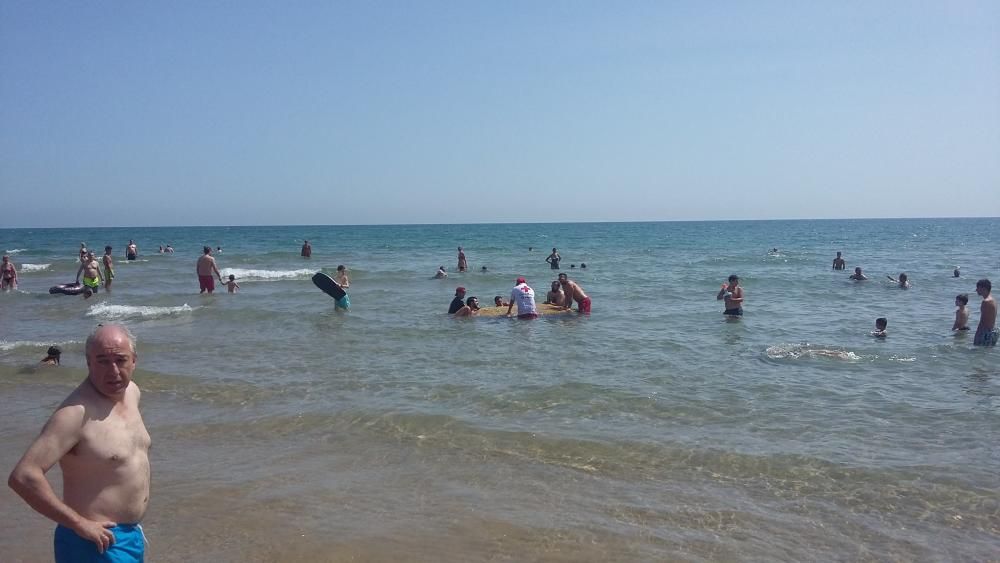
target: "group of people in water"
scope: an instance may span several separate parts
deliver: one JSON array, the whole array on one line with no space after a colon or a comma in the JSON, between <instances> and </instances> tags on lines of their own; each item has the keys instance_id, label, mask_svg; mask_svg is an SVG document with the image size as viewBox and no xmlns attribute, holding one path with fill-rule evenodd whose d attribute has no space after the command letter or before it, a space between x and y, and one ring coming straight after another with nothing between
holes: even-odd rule
<instances>
[{"instance_id":1,"label":"group of people in water","mask_svg":"<svg viewBox=\"0 0 1000 563\"><path fill-rule=\"evenodd\" d=\"M577 282L569 279L567 273L560 273L557 280L552 282L544 303L552 306L561 311L570 311L575 302L579 313L587 314L591 313L591 299ZM517 309L516 317L520 319L536 319L540 314L536 303L534 290L522 275L515 280L515 285L512 289L508 301L504 301L499 295L494 298L494 306L500 308L507 306L506 316L512 317L515 305ZM478 316L481 309L478 298L474 296L466 297L467 288L459 286L449 307L448 313L457 317Z\"/></svg>"}]
</instances>

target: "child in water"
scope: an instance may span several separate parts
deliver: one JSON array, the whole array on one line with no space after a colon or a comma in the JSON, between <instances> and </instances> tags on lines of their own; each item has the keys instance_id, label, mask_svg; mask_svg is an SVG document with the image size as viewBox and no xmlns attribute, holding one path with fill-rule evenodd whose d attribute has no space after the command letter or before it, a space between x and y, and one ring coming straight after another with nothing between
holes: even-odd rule
<instances>
[{"instance_id":1,"label":"child in water","mask_svg":"<svg viewBox=\"0 0 1000 563\"><path fill-rule=\"evenodd\" d=\"M887 329L887 319L884 317L880 317L875 320L875 330L870 333L873 337L881 338L885 338L887 335L886 327Z\"/></svg>"},{"instance_id":2,"label":"child in water","mask_svg":"<svg viewBox=\"0 0 1000 563\"><path fill-rule=\"evenodd\" d=\"M226 286L229 293L235 293L240 287L235 280L235 275L231 274L229 276L229 281L225 283Z\"/></svg>"},{"instance_id":3,"label":"child in water","mask_svg":"<svg viewBox=\"0 0 1000 563\"><path fill-rule=\"evenodd\" d=\"M968 301L968 294L958 294L955 299L955 304L957 308L954 323L952 329L954 331L968 331L969 329L968 324L969 314L966 308Z\"/></svg>"}]
</instances>

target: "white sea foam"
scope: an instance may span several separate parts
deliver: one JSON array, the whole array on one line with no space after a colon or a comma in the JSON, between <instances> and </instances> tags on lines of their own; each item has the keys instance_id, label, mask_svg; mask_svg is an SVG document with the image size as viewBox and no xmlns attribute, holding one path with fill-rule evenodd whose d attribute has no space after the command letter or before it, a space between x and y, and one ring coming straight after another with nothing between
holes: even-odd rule
<instances>
[{"instance_id":1,"label":"white sea foam","mask_svg":"<svg viewBox=\"0 0 1000 563\"><path fill-rule=\"evenodd\" d=\"M850 351L825 348L814 346L807 344L799 345L781 345L769 346L764 353L771 359L827 358L851 361L861 360L862 357Z\"/></svg>"},{"instance_id":2,"label":"white sea foam","mask_svg":"<svg viewBox=\"0 0 1000 563\"><path fill-rule=\"evenodd\" d=\"M162 318L187 314L195 309L186 304L174 307L115 305L104 303L98 303L91 306L88 311L87 316L111 320L136 319L149 319Z\"/></svg>"},{"instance_id":3,"label":"white sea foam","mask_svg":"<svg viewBox=\"0 0 1000 563\"><path fill-rule=\"evenodd\" d=\"M33 272L45 270L50 268L51 264L33 264L25 263L27 264L22 264L20 268L21 272Z\"/></svg>"},{"instance_id":4,"label":"white sea foam","mask_svg":"<svg viewBox=\"0 0 1000 563\"><path fill-rule=\"evenodd\" d=\"M11 342L5 341L0 341L0 351L10 351L19 348L39 348L44 350L53 345L64 347L71 344L77 344L82 341L47 342L31 341L15 341Z\"/></svg>"},{"instance_id":5,"label":"white sea foam","mask_svg":"<svg viewBox=\"0 0 1000 563\"><path fill-rule=\"evenodd\" d=\"M313 275L314 270L305 269L291 270L270 270L252 269L226 268L221 270L223 278L226 278L230 275L234 275L237 281L251 280L264 281L270 281L294 279L302 279Z\"/></svg>"},{"instance_id":6,"label":"white sea foam","mask_svg":"<svg viewBox=\"0 0 1000 563\"><path fill-rule=\"evenodd\" d=\"M5 251L6 254L10 255L14 255L18 254L22 252L25 252L29 249L10 249Z\"/></svg>"}]
</instances>

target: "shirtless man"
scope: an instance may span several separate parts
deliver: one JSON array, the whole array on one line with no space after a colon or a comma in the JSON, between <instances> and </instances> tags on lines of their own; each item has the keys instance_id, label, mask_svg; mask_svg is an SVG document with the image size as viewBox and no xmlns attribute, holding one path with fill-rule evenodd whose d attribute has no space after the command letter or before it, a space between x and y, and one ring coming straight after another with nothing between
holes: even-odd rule
<instances>
[{"instance_id":1,"label":"shirtless man","mask_svg":"<svg viewBox=\"0 0 1000 563\"><path fill-rule=\"evenodd\" d=\"M0 289L7 291L17 289L17 274L15 266L10 260L9 255L4 255L2 258L2 264L0 264Z\"/></svg>"},{"instance_id":2,"label":"shirtless man","mask_svg":"<svg viewBox=\"0 0 1000 563\"><path fill-rule=\"evenodd\" d=\"M81 260L81 264L76 275L76 283L79 285L81 274L83 274L84 295L86 300L93 294L97 293L103 279L102 273L93 251L88 251L87 255Z\"/></svg>"},{"instance_id":3,"label":"shirtless man","mask_svg":"<svg viewBox=\"0 0 1000 563\"><path fill-rule=\"evenodd\" d=\"M123 325L98 326L86 341L88 376L60 405L12 471L7 484L37 512L57 522L54 545L56 561L100 561L100 554L112 561L141 561L144 553L144 542L140 522L148 505L150 485L150 467L148 453L151 442L139 410L140 391L131 378L137 362L134 338ZM63 496L59 499L45 475L57 461L60 465L63 478Z\"/></svg>"},{"instance_id":4,"label":"shirtless man","mask_svg":"<svg viewBox=\"0 0 1000 563\"><path fill-rule=\"evenodd\" d=\"M551 288L549 292L547 292L545 304L551 304L557 306L562 306L565 296L559 281L553 281L551 284Z\"/></svg>"},{"instance_id":5,"label":"shirtless man","mask_svg":"<svg viewBox=\"0 0 1000 563\"><path fill-rule=\"evenodd\" d=\"M215 286L213 272L221 284L223 281L215 260L211 255L212 249L208 246L203 246L203 256L197 260L196 271L199 279L200 293L213 293Z\"/></svg>"},{"instance_id":6,"label":"shirtless man","mask_svg":"<svg viewBox=\"0 0 1000 563\"><path fill-rule=\"evenodd\" d=\"M106 291L110 291L111 284L114 277L114 272L112 254L112 247L108 244L105 248L105 255L103 256L104 278L104 284Z\"/></svg>"},{"instance_id":7,"label":"shirtless man","mask_svg":"<svg viewBox=\"0 0 1000 563\"><path fill-rule=\"evenodd\" d=\"M578 305L578 313L591 313L591 300L578 284L569 280L567 274L561 272L558 276L558 280L564 292L564 301L562 305L565 309L570 309L575 300Z\"/></svg>"},{"instance_id":8,"label":"shirtless man","mask_svg":"<svg viewBox=\"0 0 1000 563\"><path fill-rule=\"evenodd\" d=\"M458 271L463 272L467 271L468 266L465 254L462 247L458 247Z\"/></svg>"},{"instance_id":9,"label":"shirtless man","mask_svg":"<svg viewBox=\"0 0 1000 563\"><path fill-rule=\"evenodd\" d=\"M976 292L982 299L979 324L974 339L974 344L978 346L995 346L1000 338L1000 331L996 328L997 307L996 302L991 294L991 283L989 279L980 279L976 285Z\"/></svg>"},{"instance_id":10,"label":"shirtless man","mask_svg":"<svg viewBox=\"0 0 1000 563\"><path fill-rule=\"evenodd\" d=\"M842 252L838 251L836 254L836 258L833 261L832 269L836 270L844 270L846 267L846 263L842 256Z\"/></svg>"},{"instance_id":11,"label":"shirtless man","mask_svg":"<svg viewBox=\"0 0 1000 563\"><path fill-rule=\"evenodd\" d=\"M137 256L137 246L131 238L126 248L126 259L131 261L132 260L136 260Z\"/></svg>"},{"instance_id":12,"label":"shirtless man","mask_svg":"<svg viewBox=\"0 0 1000 563\"><path fill-rule=\"evenodd\" d=\"M301 256L303 257L310 258L312 250L311 246L308 240L305 240L302 246L301 251Z\"/></svg>"},{"instance_id":13,"label":"shirtless man","mask_svg":"<svg viewBox=\"0 0 1000 563\"><path fill-rule=\"evenodd\" d=\"M853 274L848 278L856 281L864 281L868 279L863 273L861 267L856 267Z\"/></svg>"},{"instance_id":14,"label":"shirtless man","mask_svg":"<svg viewBox=\"0 0 1000 563\"><path fill-rule=\"evenodd\" d=\"M732 317L739 317L743 316L742 304L744 300L744 296L739 277L734 274L729 276L728 280L728 284L723 284L717 296L717 300L725 300L725 308L724 315Z\"/></svg>"},{"instance_id":15,"label":"shirtless man","mask_svg":"<svg viewBox=\"0 0 1000 563\"><path fill-rule=\"evenodd\" d=\"M554 270L560 269L559 264L561 260L561 257L557 251L558 250L554 247L551 254L544 260L550 264L550 268Z\"/></svg>"}]
</instances>

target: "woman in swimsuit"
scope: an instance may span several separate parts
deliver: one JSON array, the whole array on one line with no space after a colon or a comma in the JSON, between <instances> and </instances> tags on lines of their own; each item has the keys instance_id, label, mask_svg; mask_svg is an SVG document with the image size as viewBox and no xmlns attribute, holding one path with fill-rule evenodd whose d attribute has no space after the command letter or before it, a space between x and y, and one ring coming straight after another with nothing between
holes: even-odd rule
<instances>
[{"instance_id":1,"label":"woman in swimsuit","mask_svg":"<svg viewBox=\"0 0 1000 563\"><path fill-rule=\"evenodd\" d=\"M2 265L0 265L0 289L7 290L17 290L17 273L14 264L10 261L9 256L5 255L2 258Z\"/></svg>"}]
</instances>

